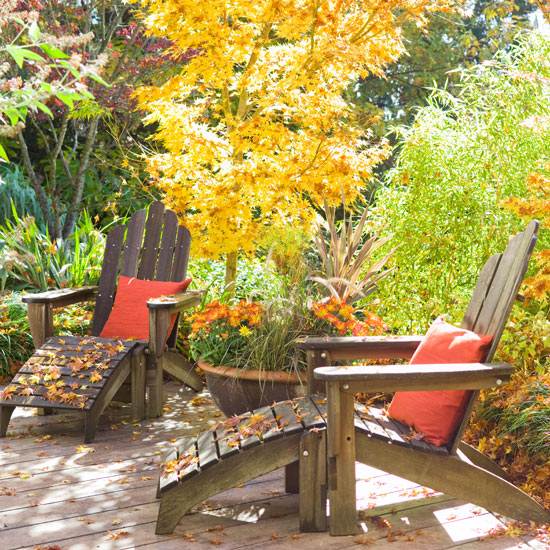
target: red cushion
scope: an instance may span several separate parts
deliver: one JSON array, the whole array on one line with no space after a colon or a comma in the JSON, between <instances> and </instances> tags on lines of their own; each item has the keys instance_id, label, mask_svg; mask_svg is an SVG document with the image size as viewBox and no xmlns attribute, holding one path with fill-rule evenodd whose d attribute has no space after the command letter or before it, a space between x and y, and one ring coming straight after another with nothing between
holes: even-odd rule
<instances>
[{"instance_id":1,"label":"red cushion","mask_svg":"<svg viewBox=\"0 0 550 550\"><path fill-rule=\"evenodd\" d=\"M424 440L438 446L443 446L452 440L462 420L471 392L462 390L450 391L401 391L395 393L388 411L389 416L411 427L417 432L423 435ZM437 319L432 325L411 359L409 364L462 363L470 363L481 362L485 360L492 340L492 336L480 336L471 331L459 328Z\"/></svg>"},{"instance_id":2,"label":"red cushion","mask_svg":"<svg viewBox=\"0 0 550 550\"><path fill-rule=\"evenodd\" d=\"M119 275L118 286L112 310L107 321L100 334L101 337L112 338L149 340L149 316L147 301L152 298L180 293L186 290L192 280L188 278L180 282L169 282L145 280ZM173 328L176 318L174 314L170 327L169 334Z\"/></svg>"}]
</instances>

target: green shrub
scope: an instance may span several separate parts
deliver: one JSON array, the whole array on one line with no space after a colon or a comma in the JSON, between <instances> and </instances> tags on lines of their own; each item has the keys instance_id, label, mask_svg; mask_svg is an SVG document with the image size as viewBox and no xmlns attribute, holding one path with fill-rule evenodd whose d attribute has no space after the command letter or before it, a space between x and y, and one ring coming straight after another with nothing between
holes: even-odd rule
<instances>
[{"instance_id":1,"label":"green shrub","mask_svg":"<svg viewBox=\"0 0 550 550\"><path fill-rule=\"evenodd\" d=\"M399 246L389 263L398 268L380 284L381 318L401 331L423 331L435 316L446 312L455 320L460 319L469 298L480 268L489 255L504 248L510 235L525 225L501 205L503 199L510 196L526 196L526 177L550 159L550 105L548 98L550 39L539 33L521 35L516 46L487 63L462 71L459 97L453 97L444 90L435 90L428 105L419 110L411 127L402 130L396 166L390 171L387 182L378 194L374 226L381 236L392 235L391 246ZM539 247L549 246L549 231L545 230L540 233Z\"/></svg>"},{"instance_id":2,"label":"green shrub","mask_svg":"<svg viewBox=\"0 0 550 550\"><path fill-rule=\"evenodd\" d=\"M0 167L0 225L4 225L7 220L13 220L13 215L14 209L18 216L30 216L34 217L40 229L45 232L45 225L40 207L35 192L29 184L27 179L19 166L12 164Z\"/></svg>"},{"instance_id":3,"label":"green shrub","mask_svg":"<svg viewBox=\"0 0 550 550\"><path fill-rule=\"evenodd\" d=\"M236 284L234 298L239 299L251 299L259 301L279 296L285 283L285 278L269 267L265 259L259 258L245 258L239 259ZM189 264L188 273L193 279L194 287L208 290L208 300L225 296L225 265L224 261L192 259Z\"/></svg>"},{"instance_id":4,"label":"green shrub","mask_svg":"<svg viewBox=\"0 0 550 550\"><path fill-rule=\"evenodd\" d=\"M10 295L3 298L0 302L0 378L4 376L8 376L13 368L25 361L32 354L33 345L28 324L26 308L16 297Z\"/></svg>"},{"instance_id":5,"label":"green shrub","mask_svg":"<svg viewBox=\"0 0 550 550\"><path fill-rule=\"evenodd\" d=\"M84 212L80 217L73 235L68 239L51 239L47 232L43 233L33 216L20 217L14 207L12 211L12 220L6 220L3 226L0 226L0 288L46 290L50 288L75 287L97 282L101 270L105 241L103 234L95 228L88 214Z\"/></svg>"}]
</instances>

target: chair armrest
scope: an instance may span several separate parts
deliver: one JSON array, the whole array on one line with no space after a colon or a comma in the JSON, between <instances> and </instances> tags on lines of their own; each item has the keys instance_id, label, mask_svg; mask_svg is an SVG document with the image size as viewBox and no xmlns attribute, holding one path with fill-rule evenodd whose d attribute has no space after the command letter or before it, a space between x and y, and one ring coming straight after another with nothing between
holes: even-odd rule
<instances>
[{"instance_id":1,"label":"chair armrest","mask_svg":"<svg viewBox=\"0 0 550 550\"><path fill-rule=\"evenodd\" d=\"M96 286L86 286L88 287L60 289L33 294L28 294L22 297L22 301L27 304L41 304L50 305L53 307L59 307L93 299L97 293L98 287Z\"/></svg>"},{"instance_id":2,"label":"chair armrest","mask_svg":"<svg viewBox=\"0 0 550 550\"><path fill-rule=\"evenodd\" d=\"M336 360L373 358L378 359L409 359L412 355L422 340L424 336L370 336L368 337L306 337L297 341L298 348L308 351L319 351L328 352L330 358Z\"/></svg>"},{"instance_id":3,"label":"chair armrest","mask_svg":"<svg viewBox=\"0 0 550 550\"><path fill-rule=\"evenodd\" d=\"M172 312L176 312L194 307L200 303L206 291L198 290L200 291L188 291L178 294L149 299L147 303L149 310L162 310Z\"/></svg>"},{"instance_id":4,"label":"chair armrest","mask_svg":"<svg viewBox=\"0 0 550 550\"><path fill-rule=\"evenodd\" d=\"M314 370L314 377L325 382L339 384L343 391L357 392L361 391L376 392L450 390L475 390L493 387L501 384L509 379L513 371L513 366L505 363L484 364L480 363L457 363L455 364L420 364L410 365L319 367Z\"/></svg>"}]
</instances>

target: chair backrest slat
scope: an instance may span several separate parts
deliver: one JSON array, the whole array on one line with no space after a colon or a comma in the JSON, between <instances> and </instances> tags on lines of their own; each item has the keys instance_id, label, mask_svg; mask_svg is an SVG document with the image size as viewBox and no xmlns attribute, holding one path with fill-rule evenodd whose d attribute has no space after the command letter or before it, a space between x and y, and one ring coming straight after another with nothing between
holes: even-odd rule
<instances>
[{"instance_id":1,"label":"chair backrest slat","mask_svg":"<svg viewBox=\"0 0 550 550\"><path fill-rule=\"evenodd\" d=\"M491 361L497 347L508 318L511 309L516 298L530 259L536 240L539 225L538 221L531 221L524 231L514 236L503 253L490 257L481 272L469 306L464 317L462 326L482 335L490 335L494 338L484 361ZM473 408L479 392L473 391L467 405L464 417L449 447L450 453L455 453Z\"/></svg>"},{"instance_id":2,"label":"chair backrest slat","mask_svg":"<svg viewBox=\"0 0 550 550\"><path fill-rule=\"evenodd\" d=\"M531 222L525 231L514 237L503 254L489 290L473 330L480 334L489 334L493 336L493 341L487 359L491 360L498 344L524 276L535 244L538 227L538 222Z\"/></svg>"},{"instance_id":3,"label":"chair backrest slat","mask_svg":"<svg viewBox=\"0 0 550 550\"><path fill-rule=\"evenodd\" d=\"M503 254L496 254L491 256L482 269L478 278L478 280L462 322L462 327L473 331L489 290L502 255Z\"/></svg>"},{"instance_id":4,"label":"chair backrest slat","mask_svg":"<svg viewBox=\"0 0 550 550\"><path fill-rule=\"evenodd\" d=\"M146 215L146 211L143 209L134 214L128 223L123 255L123 262L121 274L130 277L136 277L138 270L138 264L140 256L145 226Z\"/></svg>"},{"instance_id":5,"label":"chair backrest slat","mask_svg":"<svg viewBox=\"0 0 550 550\"><path fill-rule=\"evenodd\" d=\"M184 226L179 226L176 244L176 248L170 280L175 281L182 280L185 276L187 269L191 238L189 231Z\"/></svg>"},{"instance_id":6,"label":"chair backrest slat","mask_svg":"<svg viewBox=\"0 0 550 550\"><path fill-rule=\"evenodd\" d=\"M119 274L146 279L165 281L181 280L185 277L189 255L190 235L186 228L178 225L177 217L174 212L165 209L163 203L155 202L149 207L149 211L141 210L135 213L126 226L120 225L114 227L108 235L92 325L92 334L96 336L100 334L108 318L112 308Z\"/></svg>"},{"instance_id":7,"label":"chair backrest slat","mask_svg":"<svg viewBox=\"0 0 550 550\"><path fill-rule=\"evenodd\" d=\"M140 263L138 270L138 278L143 279L154 279L155 271L157 260L159 244L162 228L164 209L164 205L159 202L155 202L150 206L147 219L145 236L143 244L143 250Z\"/></svg>"},{"instance_id":8,"label":"chair backrest slat","mask_svg":"<svg viewBox=\"0 0 550 550\"><path fill-rule=\"evenodd\" d=\"M125 226L119 225L111 230L107 237L102 269L99 282L93 321L92 326L92 335L99 335L110 313L114 299L117 281L121 253L123 246L125 230Z\"/></svg>"},{"instance_id":9,"label":"chair backrest slat","mask_svg":"<svg viewBox=\"0 0 550 550\"><path fill-rule=\"evenodd\" d=\"M166 210L164 214L164 222L157 263L156 272L156 279L158 280L169 281L171 276L171 270L173 262L176 240L176 236L178 228L177 215L172 211Z\"/></svg>"}]
</instances>

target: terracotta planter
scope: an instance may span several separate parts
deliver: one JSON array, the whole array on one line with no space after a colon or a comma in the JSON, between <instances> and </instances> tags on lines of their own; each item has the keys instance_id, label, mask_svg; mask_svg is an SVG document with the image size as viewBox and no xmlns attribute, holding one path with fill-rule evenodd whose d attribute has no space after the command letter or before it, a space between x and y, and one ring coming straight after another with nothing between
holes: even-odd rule
<instances>
[{"instance_id":1,"label":"terracotta planter","mask_svg":"<svg viewBox=\"0 0 550 550\"><path fill-rule=\"evenodd\" d=\"M216 404L226 416L238 415L257 408L270 405L274 402L286 400L304 395L305 389L297 375L292 373L246 370L220 366L215 366L199 360L198 364L205 374L208 388Z\"/></svg>"}]
</instances>

